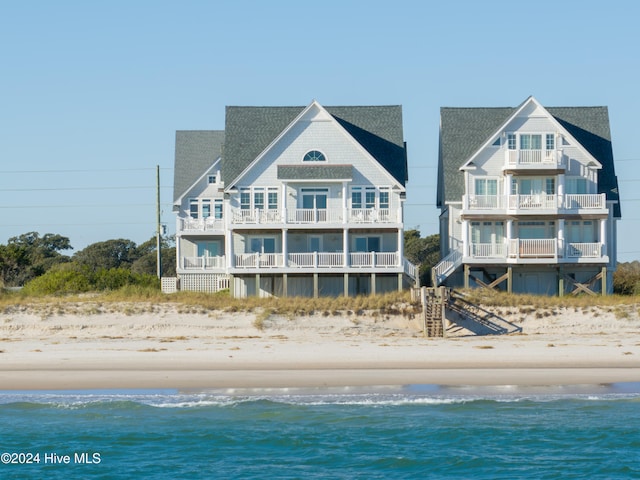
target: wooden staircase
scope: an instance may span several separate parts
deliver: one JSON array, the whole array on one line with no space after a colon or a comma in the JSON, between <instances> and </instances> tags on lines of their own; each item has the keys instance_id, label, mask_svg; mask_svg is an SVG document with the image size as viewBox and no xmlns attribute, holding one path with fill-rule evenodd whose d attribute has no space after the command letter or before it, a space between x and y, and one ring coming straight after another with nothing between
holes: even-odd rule
<instances>
[{"instance_id":1,"label":"wooden staircase","mask_svg":"<svg viewBox=\"0 0 640 480\"><path fill-rule=\"evenodd\" d=\"M418 290L422 307L423 327L423 332L426 337L444 337L446 332L445 327L445 313L450 297L450 290L444 287L432 288L423 287Z\"/></svg>"}]
</instances>

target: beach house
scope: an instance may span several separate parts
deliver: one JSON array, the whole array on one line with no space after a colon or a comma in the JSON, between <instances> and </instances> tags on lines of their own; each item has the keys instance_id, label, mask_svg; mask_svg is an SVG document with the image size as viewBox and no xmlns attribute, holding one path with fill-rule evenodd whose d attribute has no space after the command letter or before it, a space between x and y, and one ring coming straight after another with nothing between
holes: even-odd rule
<instances>
[{"instance_id":1,"label":"beach house","mask_svg":"<svg viewBox=\"0 0 640 480\"><path fill-rule=\"evenodd\" d=\"M330 296L378 293L402 289L416 281L416 268L403 257L403 205L406 196L407 158L402 125L401 106L362 106L324 107L315 101L305 107L226 107L225 131L177 131L174 182L174 210L177 214L176 243L178 285L181 290L216 291L228 287L234 296Z\"/></svg>"},{"instance_id":2,"label":"beach house","mask_svg":"<svg viewBox=\"0 0 640 480\"><path fill-rule=\"evenodd\" d=\"M616 223L621 217L617 179L615 173L607 107L544 107L532 96L517 107L501 108L441 108L438 171L437 205L440 210L441 261L432 271L433 283L440 285L495 288L508 291L538 294L609 293L612 289L612 274L616 265Z\"/></svg>"}]
</instances>

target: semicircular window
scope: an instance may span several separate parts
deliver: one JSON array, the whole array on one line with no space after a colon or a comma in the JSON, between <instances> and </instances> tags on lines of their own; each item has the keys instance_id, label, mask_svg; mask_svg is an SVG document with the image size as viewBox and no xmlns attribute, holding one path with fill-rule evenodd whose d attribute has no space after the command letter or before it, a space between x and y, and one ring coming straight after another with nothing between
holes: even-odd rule
<instances>
[{"instance_id":1,"label":"semicircular window","mask_svg":"<svg viewBox=\"0 0 640 480\"><path fill-rule=\"evenodd\" d=\"M326 157L325 156L322 152L315 150L311 150L304 155L303 160L303 161L307 162L308 161L312 162L317 161L326 161Z\"/></svg>"}]
</instances>

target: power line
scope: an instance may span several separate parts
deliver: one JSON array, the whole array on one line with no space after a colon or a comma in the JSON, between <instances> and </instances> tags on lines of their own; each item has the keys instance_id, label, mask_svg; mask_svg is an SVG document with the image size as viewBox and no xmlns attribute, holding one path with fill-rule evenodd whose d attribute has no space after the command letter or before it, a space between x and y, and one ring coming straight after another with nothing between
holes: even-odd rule
<instances>
[{"instance_id":1,"label":"power line","mask_svg":"<svg viewBox=\"0 0 640 480\"><path fill-rule=\"evenodd\" d=\"M121 168L99 169L66 169L44 170L10 170L0 171L3 174L19 174L42 173L95 173L114 172L137 171L155 171L156 167L141 167L139 168ZM160 170L172 170L174 168L164 167Z\"/></svg>"},{"instance_id":2,"label":"power line","mask_svg":"<svg viewBox=\"0 0 640 480\"><path fill-rule=\"evenodd\" d=\"M156 186L122 186L120 187L67 187L45 188L0 188L0 192L13 192L46 191L83 191L90 190L88 191L103 190L116 190L139 189L156 189ZM160 188L166 189L173 188L172 186L165 186Z\"/></svg>"}]
</instances>

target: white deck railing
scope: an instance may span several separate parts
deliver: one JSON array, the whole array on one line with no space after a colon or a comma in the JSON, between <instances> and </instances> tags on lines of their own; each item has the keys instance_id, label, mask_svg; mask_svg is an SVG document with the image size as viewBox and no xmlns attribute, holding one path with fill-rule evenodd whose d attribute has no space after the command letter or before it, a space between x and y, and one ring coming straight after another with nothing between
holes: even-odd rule
<instances>
[{"instance_id":1,"label":"white deck railing","mask_svg":"<svg viewBox=\"0 0 640 480\"><path fill-rule=\"evenodd\" d=\"M557 241L554 237L550 239L513 239L510 241L509 254L511 257L530 258L544 258L557 257Z\"/></svg>"},{"instance_id":2,"label":"white deck railing","mask_svg":"<svg viewBox=\"0 0 640 480\"><path fill-rule=\"evenodd\" d=\"M293 224L336 223L343 223L345 212L343 209L289 209L286 213L286 223ZM347 221L353 223L391 223L400 222L400 210L385 209L348 209L346 212ZM249 224L282 223L283 219L282 210L276 209L267 210L257 209L246 210L238 209L233 209L231 216L233 224Z\"/></svg>"},{"instance_id":3,"label":"white deck railing","mask_svg":"<svg viewBox=\"0 0 640 480\"><path fill-rule=\"evenodd\" d=\"M507 160L509 166L516 166L520 165L525 166L535 166L537 165L544 166L555 165L553 166L561 165L562 161L562 151L558 150L515 150L505 149Z\"/></svg>"},{"instance_id":4,"label":"white deck railing","mask_svg":"<svg viewBox=\"0 0 640 480\"><path fill-rule=\"evenodd\" d=\"M181 218L179 220L179 226L178 224L179 231L192 231L197 232L218 231L222 231L224 227L224 223L222 219L216 219L211 216L205 219Z\"/></svg>"},{"instance_id":5,"label":"white deck railing","mask_svg":"<svg viewBox=\"0 0 640 480\"><path fill-rule=\"evenodd\" d=\"M506 245L503 243L470 243L470 256L476 258L506 258Z\"/></svg>"},{"instance_id":6,"label":"white deck railing","mask_svg":"<svg viewBox=\"0 0 640 480\"><path fill-rule=\"evenodd\" d=\"M598 258L602 256L602 245L599 243L568 243L566 249L566 253L567 257L574 258Z\"/></svg>"},{"instance_id":7,"label":"white deck railing","mask_svg":"<svg viewBox=\"0 0 640 480\"><path fill-rule=\"evenodd\" d=\"M440 284L462 264L463 254L461 250L454 250L441 260L437 265L432 268L432 273L435 286Z\"/></svg>"},{"instance_id":8,"label":"white deck railing","mask_svg":"<svg viewBox=\"0 0 640 480\"><path fill-rule=\"evenodd\" d=\"M326 252L313 252L311 253L292 253L288 254L288 266L295 268L303 268L316 267L325 268L340 267L344 266L344 256L342 253Z\"/></svg>"},{"instance_id":9,"label":"white deck railing","mask_svg":"<svg viewBox=\"0 0 640 480\"><path fill-rule=\"evenodd\" d=\"M604 193L602 194L569 194L565 195L565 209L604 209L606 206L606 197Z\"/></svg>"},{"instance_id":10,"label":"white deck railing","mask_svg":"<svg viewBox=\"0 0 640 480\"><path fill-rule=\"evenodd\" d=\"M549 210L558 208L557 197L555 194L548 194L543 193L539 194L515 195L509 195L509 208L519 210L527 210L540 209Z\"/></svg>"},{"instance_id":11,"label":"white deck railing","mask_svg":"<svg viewBox=\"0 0 640 480\"><path fill-rule=\"evenodd\" d=\"M182 257L182 261L181 264L183 269L192 269L196 270L211 269L221 269L225 268L225 256L200 256L198 257Z\"/></svg>"},{"instance_id":12,"label":"white deck railing","mask_svg":"<svg viewBox=\"0 0 640 480\"><path fill-rule=\"evenodd\" d=\"M235 254L235 268L264 268L283 267L283 255L280 253L247 253L243 254Z\"/></svg>"}]
</instances>

